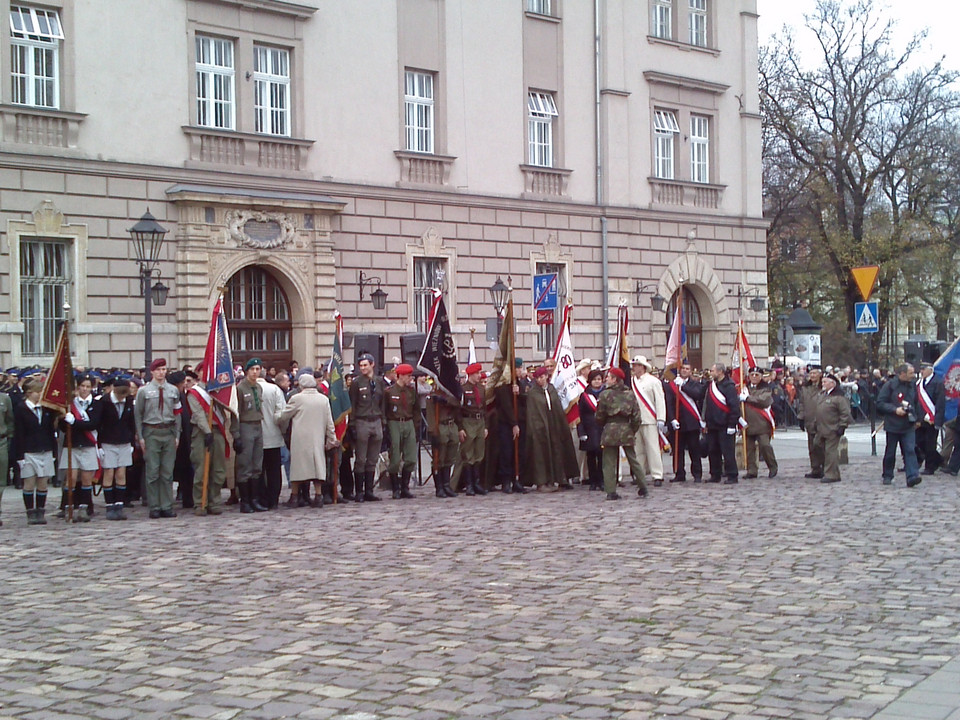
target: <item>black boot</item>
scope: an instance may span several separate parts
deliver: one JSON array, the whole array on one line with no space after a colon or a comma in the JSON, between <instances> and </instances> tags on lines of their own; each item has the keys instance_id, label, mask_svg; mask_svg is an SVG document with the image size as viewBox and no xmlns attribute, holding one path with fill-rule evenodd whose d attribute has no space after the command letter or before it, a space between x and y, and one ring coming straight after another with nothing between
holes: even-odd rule
<instances>
[{"instance_id":1,"label":"black boot","mask_svg":"<svg viewBox=\"0 0 960 720\"><path fill-rule=\"evenodd\" d=\"M355 484L355 501L359 503L364 502L364 473L358 470L354 472Z\"/></svg>"},{"instance_id":2,"label":"black boot","mask_svg":"<svg viewBox=\"0 0 960 720\"><path fill-rule=\"evenodd\" d=\"M333 505L333 485L332 481L324 481L321 486L323 503L327 505Z\"/></svg>"},{"instance_id":3,"label":"black boot","mask_svg":"<svg viewBox=\"0 0 960 720\"><path fill-rule=\"evenodd\" d=\"M457 497L457 493L452 488L450 483L452 470L452 467L446 467L442 473L442 480L443 490L446 494L446 497L451 498Z\"/></svg>"},{"instance_id":4,"label":"black boot","mask_svg":"<svg viewBox=\"0 0 960 720\"><path fill-rule=\"evenodd\" d=\"M248 481L243 483L236 483L240 501L240 512L245 514L254 513L255 511L250 502L250 485Z\"/></svg>"},{"instance_id":5,"label":"black boot","mask_svg":"<svg viewBox=\"0 0 960 720\"><path fill-rule=\"evenodd\" d=\"M249 503L255 512L266 512L269 508L262 502L264 485L262 475L260 478L252 479L247 483L249 490Z\"/></svg>"},{"instance_id":6,"label":"black boot","mask_svg":"<svg viewBox=\"0 0 960 720\"><path fill-rule=\"evenodd\" d=\"M484 481L481 477L479 465L474 465L473 468L474 490L477 495L484 496L488 494L488 490L484 486Z\"/></svg>"},{"instance_id":7,"label":"black boot","mask_svg":"<svg viewBox=\"0 0 960 720\"><path fill-rule=\"evenodd\" d=\"M393 499L400 499L400 482L398 477L396 473L390 473L389 475Z\"/></svg>"},{"instance_id":8,"label":"black boot","mask_svg":"<svg viewBox=\"0 0 960 720\"><path fill-rule=\"evenodd\" d=\"M463 464L460 477L461 482L460 486L465 488L465 494L468 496L476 496L475 488L474 473L472 466Z\"/></svg>"},{"instance_id":9,"label":"black boot","mask_svg":"<svg viewBox=\"0 0 960 720\"><path fill-rule=\"evenodd\" d=\"M443 486L443 469L438 469L434 471L433 476L435 488L435 494L437 498L448 498Z\"/></svg>"},{"instance_id":10,"label":"black boot","mask_svg":"<svg viewBox=\"0 0 960 720\"><path fill-rule=\"evenodd\" d=\"M512 492L519 494L525 494L528 492L519 481L518 479L514 478L512 482Z\"/></svg>"},{"instance_id":11,"label":"black boot","mask_svg":"<svg viewBox=\"0 0 960 720\"><path fill-rule=\"evenodd\" d=\"M379 496L375 495L373 491L375 487L375 471L372 471L364 473L364 491L363 498L365 502L374 501L380 501Z\"/></svg>"},{"instance_id":12,"label":"black boot","mask_svg":"<svg viewBox=\"0 0 960 720\"><path fill-rule=\"evenodd\" d=\"M400 492L399 497L402 499L410 499L414 497L409 491L409 487L411 476L411 470L405 468L402 472L400 483Z\"/></svg>"}]
</instances>

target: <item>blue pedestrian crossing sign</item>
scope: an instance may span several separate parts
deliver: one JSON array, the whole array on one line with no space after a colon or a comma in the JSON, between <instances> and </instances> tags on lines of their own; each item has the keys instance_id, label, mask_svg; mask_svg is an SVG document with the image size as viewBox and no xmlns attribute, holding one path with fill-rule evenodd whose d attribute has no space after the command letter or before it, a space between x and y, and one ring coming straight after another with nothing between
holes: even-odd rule
<instances>
[{"instance_id":1,"label":"blue pedestrian crossing sign","mask_svg":"<svg viewBox=\"0 0 960 720\"><path fill-rule=\"evenodd\" d=\"M557 273L534 275L533 293L534 307L537 310L556 310L558 306L558 280Z\"/></svg>"},{"instance_id":2,"label":"blue pedestrian crossing sign","mask_svg":"<svg viewBox=\"0 0 960 720\"><path fill-rule=\"evenodd\" d=\"M855 303L855 309L854 313L856 334L864 334L875 333L879 331L878 316L878 301Z\"/></svg>"}]
</instances>

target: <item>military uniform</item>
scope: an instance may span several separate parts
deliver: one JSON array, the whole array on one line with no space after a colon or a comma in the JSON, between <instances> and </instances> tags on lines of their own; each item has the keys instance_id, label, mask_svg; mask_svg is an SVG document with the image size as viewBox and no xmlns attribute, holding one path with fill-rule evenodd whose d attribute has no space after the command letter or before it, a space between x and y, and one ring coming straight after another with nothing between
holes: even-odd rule
<instances>
[{"instance_id":1,"label":"military uniform","mask_svg":"<svg viewBox=\"0 0 960 720\"><path fill-rule=\"evenodd\" d=\"M380 500L374 493L375 473L383 440L383 402L384 384L381 379L359 375L351 385L349 391L351 402L351 416L350 423L353 428L354 450L354 468L357 502Z\"/></svg>"},{"instance_id":2,"label":"military uniform","mask_svg":"<svg viewBox=\"0 0 960 720\"><path fill-rule=\"evenodd\" d=\"M849 402L838 385L829 393L821 393L822 396L817 406L817 415L815 421L816 442L824 460L823 472L824 476L820 482L840 482L839 441L852 421Z\"/></svg>"},{"instance_id":3,"label":"military uniform","mask_svg":"<svg viewBox=\"0 0 960 720\"><path fill-rule=\"evenodd\" d=\"M816 442L816 431L815 426L818 405L822 397L822 392L819 384L812 384L808 381L800 390L800 400L797 418L806 429L811 470L806 476L814 478L822 478L824 473L823 469L824 459L820 448Z\"/></svg>"},{"instance_id":4,"label":"military uniform","mask_svg":"<svg viewBox=\"0 0 960 720\"><path fill-rule=\"evenodd\" d=\"M485 418L484 389L481 385L467 382L462 385L461 413L462 421L461 425L466 437L460 447L460 457L467 495L481 494L486 496L487 490L483 487L479 472L479 468L484 459L485 433L486 425Z\"/></svg>"},{"instance_id":5,"label":"military uniform","mask_svg":"<svg viewBox=\"0 0 960 720\"><path fill-rule=\"evenodd\" d=\"M187 400L191 413L191 428L190 461L194 470L192 489L192 496L195 514L200 515L210 514L215 515L222 513L221 491L225 483L229 448L226 437L226 427L228 423L234 443L239 436L240 431L238 422L231 422L228 412L211 398L204 388L195 385L187 393ZM203 479L208 449L209 451L209 466L206 504L203 497ZM213 428L208 421L210 402L214 402L213 417Z\"/></svg>"},{"instance_id":6,"label":"military uniform","mask_svg":"<svg viewBox=\"0 0 960 720\"><path fill-rule=\"evenodd\" d=\"M236 481L241 501L241 512L263 511L267 509L260 501L261 493L259 488L263 462L263 433L262 429L263 411L262 389L256 381L251 382L245 377L237 386L237 395L239 414L239 432L240 448L237 452L237 474Z\"/></svg>"},{"instance_id":7,"label":"military uniform","mask_svg":"<svg viewBox=\"0 0 960 720\"><path fill-rule=\"evenodd\" d=\"M137 391L134 406L134 416L138 437L144 442L145 485L147 501L152 516L157 517L161 514L172 516L174 497L172 487L173 474L180 431L179 415L181 410L179 389L169 383L152 380Z\"/></svg>"},{"instance_id":8,"label":"military uniform","mask_svg":"<svg viewBox=\"0 0 960 720\"><path fill-rule=\"evenodd\" d=\"M748 424L745 430L747 440L746 477L758 477L758 455L765 463L771 478L777 475L778 465L771 441L774 430L774 423L771 409L773 404L773 394L771 386L765 382L761 382L757 385L752 385L746 388L748 395L744 402L744 415Z\"/></svg>"},{"instance_id":9,"label":"military uniform","mask_svg":"<svg viewBox=\"0 0 960 720\"><path fill-rule=\"evenodd\" d=\"M420 429L419 397L415 385L401 386L398 382L387 387L383 394L384 402L384 410L390 442L388 470L394 498L412 498L409 488L410 479L417 462L417 439Z\"/></svg>"},{"instance_id":10,"label":"military uniform","mask_svg":"<svg viewBox=\"0 0 960 720\"><path fill-rule=\"evenodd\" d=\"M436 391L430 396L431 404L427 409L428 426L432 436L435 462L434 471L436 497L456 497L455 493L450 486L451 471L459 453L459 431L463 428L459 406L451 399Z\"/></svg>"},{"instance_id":11,"label":"military uniform","mask_svg":"<svg viewBox=\"0 0 960 720\"><path fill-rule=\"evenodd\" d=\"M609 499L620 499L616 493L619 471L619 453L622 446L633 476L639 487L639 495L644 496L648 493L644 480L644 470L638 460L635 449L636 434L641 425L641 412L633 390L621 380L613 386L608 387L600 393L596 413L596 421L602 428L601 436L604 489Z\"/></svg>"}]
</instances>

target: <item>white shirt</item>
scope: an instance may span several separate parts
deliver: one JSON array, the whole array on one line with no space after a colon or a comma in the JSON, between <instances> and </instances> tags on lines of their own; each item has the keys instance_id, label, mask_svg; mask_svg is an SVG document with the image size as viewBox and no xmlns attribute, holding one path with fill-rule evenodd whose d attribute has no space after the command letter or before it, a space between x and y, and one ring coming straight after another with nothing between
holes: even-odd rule
<instances>
[{"instance_id":1,"label":"white shirt","mask_svg":"<svg viewBox=\"0 0 960 720\"><path fill-rule=\"evenodd\" d=\"M286 406L283 392L276 384L267 382L264 378L258 378L257 382L262 392L262 417L261 424L263 436L263 449L273 449L282 447L284 443L283 435L279 426L280 417Z\"/></svg>"}]
</instances>

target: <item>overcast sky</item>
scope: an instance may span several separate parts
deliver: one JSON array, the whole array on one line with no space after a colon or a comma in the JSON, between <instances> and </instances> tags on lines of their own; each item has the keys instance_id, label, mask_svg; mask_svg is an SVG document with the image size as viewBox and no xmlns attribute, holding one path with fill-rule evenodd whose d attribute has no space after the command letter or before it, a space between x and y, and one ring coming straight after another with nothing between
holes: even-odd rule
<instances>
[{"instance_id":1,"label":"overcast sky","mask_svg":"<svg viewBox=\"0 0 960 720\"><path fill-rule=\"evenodd\" d=\"M915 33L927 28L928 34L922 57L924 65L945 56L945 67L960 71L960 50L956 35L956 28L960 18L960 2L956 0L878 0L877 7L886 8L883 12L896 21L895 47L901 47ZM805 58L816 52L816 47L811 45L812 33L804 28L804 15L813 13L817 0L758 0L760 44L764 44L785 25L794 26L798 46Z\"/></svg>"}]
</instances>

